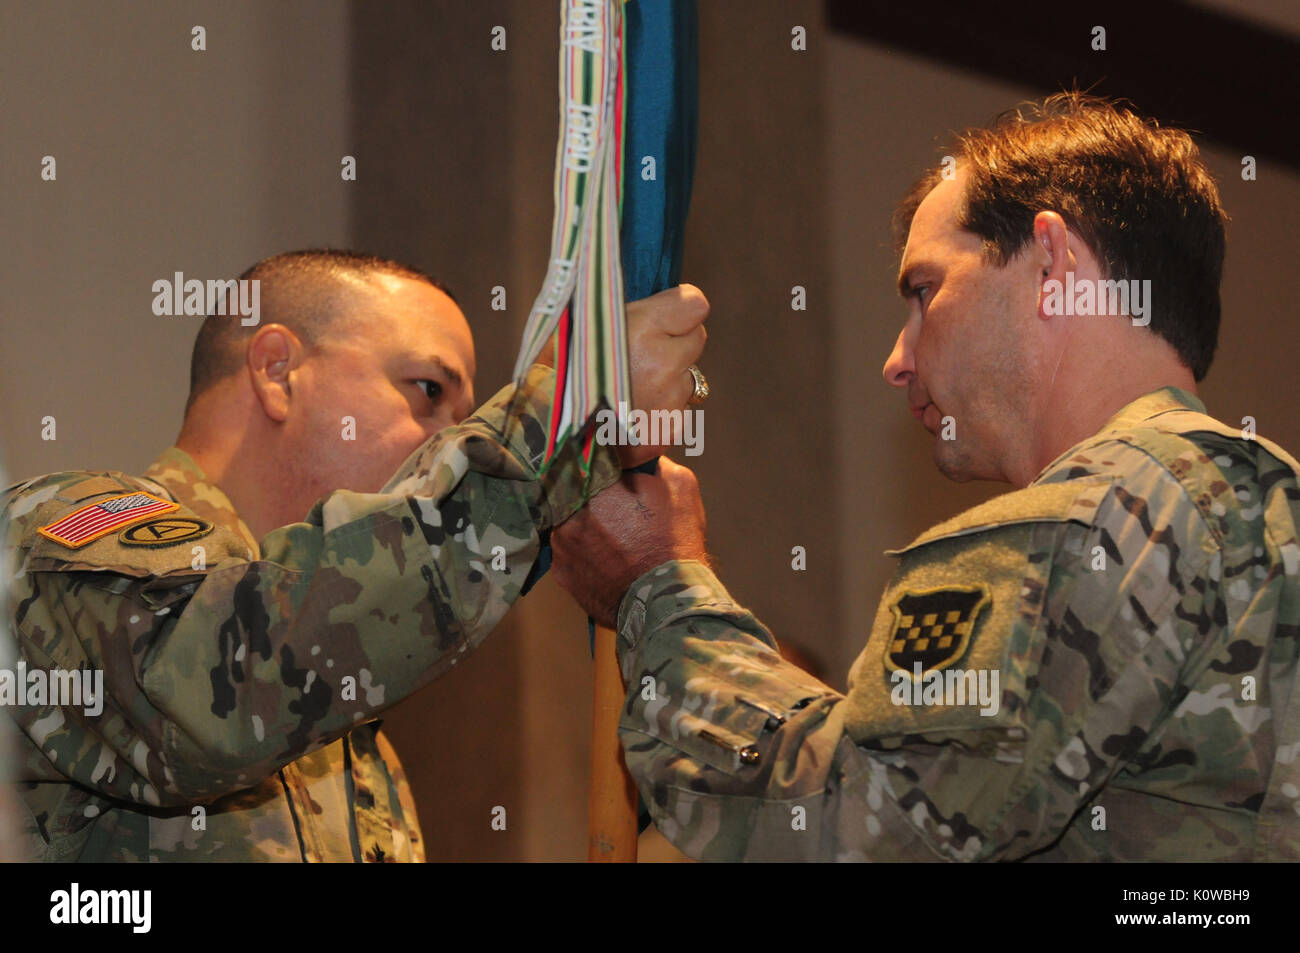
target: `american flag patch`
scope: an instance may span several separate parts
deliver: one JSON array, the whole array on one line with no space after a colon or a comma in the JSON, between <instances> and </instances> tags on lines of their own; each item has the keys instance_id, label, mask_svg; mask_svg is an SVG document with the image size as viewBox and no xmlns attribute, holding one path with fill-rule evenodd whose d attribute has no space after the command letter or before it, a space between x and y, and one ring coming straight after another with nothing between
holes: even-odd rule
<instances>
[{"instance_id":1,"label":"american flag patch","mask_svg":"<svg viewBox=\"0 0 1300 953\"><path fill-rule=\"evenodd\" d=\"M52 524L37 529L41 535L70 548L78 548L110 532L149 516L164 514L179 509L179 504L141 491L107 499L81 508Z\"/></svg>"}]
</instances>

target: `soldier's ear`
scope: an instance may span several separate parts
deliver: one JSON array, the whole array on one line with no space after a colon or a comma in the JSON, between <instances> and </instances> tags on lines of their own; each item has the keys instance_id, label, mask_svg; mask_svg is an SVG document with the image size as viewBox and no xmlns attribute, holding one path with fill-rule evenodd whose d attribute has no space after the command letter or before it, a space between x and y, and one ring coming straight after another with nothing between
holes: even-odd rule
<instances>
[{"instance_id":1,"label":"soldier's ear","mask_svg":"<svg viewBox=\"0 0 1300 953\"><path fill-rule=\"evenodd\" d=\"M293 332L279 323L262 326L253 336L246 351L246 362L252 388L265 414L275 422L283 422L288 416L291 397L291 382L293 374L301 361L304 349L301 342Z\"/></svg>"},{"instance_id":2,"label":"soldier's ear","mask_svg":"<svg viewBox=\"0 0 1300 953\"><path fill-rule=\"evenodd\" d=\"M1033 234L1032 259L1039 273L1037 277L1040 284L1040 302L1038 316L1046 320L1049 315L1042 305L1045 298L1055 286L1058 292L1064 286L1067 272L1074 268L1074 259L1070 249L1068 228L1061 214L1050 211L1039 211L1033 220Z\"/></svg>"}]
</instances>

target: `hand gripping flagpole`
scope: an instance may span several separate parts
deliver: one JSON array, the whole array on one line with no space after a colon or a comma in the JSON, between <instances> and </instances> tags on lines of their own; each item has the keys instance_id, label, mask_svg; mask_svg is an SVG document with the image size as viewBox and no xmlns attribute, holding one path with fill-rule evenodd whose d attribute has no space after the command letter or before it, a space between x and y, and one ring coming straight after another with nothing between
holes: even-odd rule
<instances>
[{"instance_id":1,"label":"hand gripping flagpole","mask_svg":"<svg viewBox=\"0 0 1300 953\"><path fill-rule=\"evenodd\" d=\"M685 222L693 179L697 107L696 0L563 0L560 65L561 124L555 175L555 216L547 278L530 314L516 369L516 381L555 334L557 381L544 468L566 440L585 438L582 457L588 467L593 449L588 422L602 405L613 409L632 404L624 304L679 284ZM594 861L636 860L637 794L624 765L616 729L625 694L612 630L593 626L594 687L588 858ZM548 550L538 560L542 572L549 563Z\"/></svg>"},{"instance_id":2,"label":"hand gripping flagpole","mask_svg":"<svg viewBox=\"0 0 1300 953\"><path fill-rule=\"evenodd\" d=\"M632 0L625 7L625 89L621 250L624 289L627 300L636 300L679 284L685 224L693 181L697 116L697 37L695 0ZM614 631L599 626L593 638L594 675L588 860L593 861L635 861L637 854L637 798L618 739L618 724L626 693L617 662Z\"/></svg>"}]
</instances>

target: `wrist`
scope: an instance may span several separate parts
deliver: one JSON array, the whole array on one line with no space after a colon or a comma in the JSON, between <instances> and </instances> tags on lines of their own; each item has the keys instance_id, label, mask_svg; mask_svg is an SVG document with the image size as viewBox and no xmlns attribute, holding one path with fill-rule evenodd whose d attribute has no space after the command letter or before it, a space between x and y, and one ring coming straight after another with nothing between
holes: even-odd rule
<instances>
[{"instance_id":1,"label":"wrist","mask_svg":"<svg viewBox=\"0 0 1300 953\"><path fill-rule=\"evenodd\" d=\"M670 559L651 568L635 579L625 592L618 606L616 617L617 647L621 659L624 653L634 651L658 628L672 616L693 606L716 605L735 607L730 595L703 559Z\"/></svg>"}]
</instances>

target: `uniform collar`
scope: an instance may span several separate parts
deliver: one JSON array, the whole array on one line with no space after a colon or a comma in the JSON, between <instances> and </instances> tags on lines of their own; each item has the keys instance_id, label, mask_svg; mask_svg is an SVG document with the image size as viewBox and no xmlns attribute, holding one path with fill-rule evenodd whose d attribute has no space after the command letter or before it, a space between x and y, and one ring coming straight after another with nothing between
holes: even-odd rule
<instances>
[{"instance_id":1,"label":"uniform collar","mask_svg":"<svg viewBox=\"0 0 1300 953\"><path fill-rule=\"evenodd\" d=\"M232 531L246 542L254 559L260 558L260 550L253 534L239 516L230 500L218 486L210 481L202 469L187 452L172 446L164 451L146 470L145 476L161 484L178 502L201 518Z\"/></svg>"},{"instance_id":2,"label":"uniform collar","mask_svg":"<svg viewBox=\"0 0 1300 953\"><path fill-rule=\"evenodd\" d=\"M1177 387L1168 386L1142 396L1124 407L1101 428L1099 434L1128 428L1171 411L1192 410L1198 413L1206 413L1205 405L1198 397Z\"/></svg>"},{"instance_id":3,"label":"uniform collar","mask_svg":"<svg viewBox=\"0 0 1300 953\"><path fill-rule=\"evenodd\" d=\"M1198 397L1178 387L1168 386L1143 395L1122 408L1103 425L1097 433L1066 450L1045 467L1033 481L1031 485L1040 482L1062 462L1078 452L1078 448L1105 434L1137 428L1143 423L1169 412L1191 410L1202 414L1206 413L1205 405Z\"/></svg>"}]
</instances>

